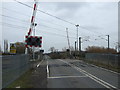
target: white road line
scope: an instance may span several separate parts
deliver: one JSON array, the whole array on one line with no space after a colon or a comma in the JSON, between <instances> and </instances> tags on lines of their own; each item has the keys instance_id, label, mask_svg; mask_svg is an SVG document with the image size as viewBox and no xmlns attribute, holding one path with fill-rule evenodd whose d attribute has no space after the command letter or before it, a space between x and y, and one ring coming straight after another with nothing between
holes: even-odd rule
<instances>
[{"instance_id":1,"label":"white road line","mask_svg":"<svg viewBox=\"0 0 120 90\"><path fill-rule=\"evenodd\" d=\"M120 73L114 71L104 68L98 66L88 63L85 64L91 65L104 70L114 73L120 75ZM77 60L73 60L76 61L82 62L84 61Z\"/></svg>"},{"instance_id":2,"label":"white road line","mask_svg":"<svg viewBox=\"0 0 120 90\"><path fill-rule=\"evenodd\" d=\"M40 66L43 61L43 59L37 66L37 68Z\"/></svg>"},{"instance_id":3,"label":"white road line","mask_svg":"<svg viewBox=\"0 0 120 90\"><path fill-rule=\"evenodd\" d=\"M118 88L106 82L101 79L100 79L89 73L84 70L82 70L82 69L75 66L67 62L60 59L58 60L68 64L69 65L79 71L86 75L90 78L102 85L106 87L107 88L112 88L110 87L115 88L117 89Z\"/></svg>"},{"instance_id":4,"label":"white road line","mask_svg":"<svg viewBox=\"0 0 120 90\"><path fill-rule=\"evenodd\" d=\"M48 60L47 61L47 78L49 78L49 71Z\"/></svg>"},{"instance_id":5,"label":"white road line","mask_svg":"<svg viewBox=\"0 0 120 90\"><path fill-rule=\"evenodd\" d=\"M89 78L93 79L93 80L106 87L106 88L111 88L109 87L110 85L111 87L116 88L117 88L109 84L110 84L75 66L71 66L77 70L79 71L82 71L82 73L86 74ZM109 85L109 86L108 86Z\"/></svg>"},{"instance_id":6,"label":"white road line","mask_svg":"<svg viewBox=\"0 0 120 90\"><path fill-rule=\"evenodd\" d=\"M87 76L57 76L55 77L48 77L49 79L53 79L66 78L76 78L81 77L79 78L84 77L89 77Z\"/></svg>"}]
</instances>

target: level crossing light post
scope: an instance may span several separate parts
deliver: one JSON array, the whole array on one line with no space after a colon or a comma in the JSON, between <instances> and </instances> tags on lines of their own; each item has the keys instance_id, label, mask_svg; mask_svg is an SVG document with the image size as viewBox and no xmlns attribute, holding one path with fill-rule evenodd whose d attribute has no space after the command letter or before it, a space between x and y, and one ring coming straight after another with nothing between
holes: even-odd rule
<instances>
[{"instance_id":1,"label":"level crossing light post","mask_svg":"<svg viewBox=\"0 0 120 90\"><path fill-rule=\"evenodd\" d=\"M33 46L33 62L35 59L35 46ZM34 28L33 32L33 36L35 36L35 28L37 25L37 23L33 23Z\"/></svg>"}]
</instances>

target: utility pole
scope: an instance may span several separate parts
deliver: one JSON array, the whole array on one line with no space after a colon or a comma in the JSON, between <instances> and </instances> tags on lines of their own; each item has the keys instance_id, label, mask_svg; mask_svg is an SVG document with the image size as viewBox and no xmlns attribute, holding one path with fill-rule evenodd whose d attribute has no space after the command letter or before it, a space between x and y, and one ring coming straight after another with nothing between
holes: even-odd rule
<instances>
[{"instance_id":1,"label":"utility pole","mask_svg":"<svg viewBox=\"0 0 120 90\"><path fill-rule=\"evenodd\" d=\"M76 46L76 50L78 51L78 29L79 25L78 24L74 26L78 27L77 28L76 39L76 44L77 42Z\"/></svg>"},{"instance_id":2,"label":"utility pole","mask_svg":"<svg viewBox=\"0 0 120 90\"><path fill-rule=\"evenodd\" d=\"M81 37L79 37L79 52L81 52Z\"/></svg>"}]
</instances>

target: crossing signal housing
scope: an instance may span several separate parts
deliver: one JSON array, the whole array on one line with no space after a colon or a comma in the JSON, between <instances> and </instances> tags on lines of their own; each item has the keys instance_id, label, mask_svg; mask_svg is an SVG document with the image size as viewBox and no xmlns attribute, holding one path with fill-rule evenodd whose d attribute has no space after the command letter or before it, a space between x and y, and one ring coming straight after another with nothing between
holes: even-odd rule
<instances>
[{"instance_id":1,"label":"crossing signal housing","mask_svg":"<svg viewBox=\"0 0 120 90\"><path fill-rule=\"evenodd\" d=\"M34 36L28 36L30 37L26 36L26 41L25 39L26 45L26 47L30 46L30 47L34 46L37 47L41 47L42 45L42 37Z\"/></svg>"}]
</instances>

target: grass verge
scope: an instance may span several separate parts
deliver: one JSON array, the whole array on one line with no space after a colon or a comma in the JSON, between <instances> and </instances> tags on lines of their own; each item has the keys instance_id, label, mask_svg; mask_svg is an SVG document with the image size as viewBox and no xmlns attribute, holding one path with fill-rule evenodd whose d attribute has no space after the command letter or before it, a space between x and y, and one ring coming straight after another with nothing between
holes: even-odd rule
<instances>
[{"instance_id":1,"label":"grass verge","mask_svg":"<svg viewBox=\"0 0 120 90\"><path fill-rule=\"evenodd\" d=\"M18 87L23 88L32 88L33 87L30 80L33 70L34 69L31 69L29 70L22 75L20 75L22 76L17 79L12 83L5 88L14 88Z\"/></svg>"}]
</instances>

